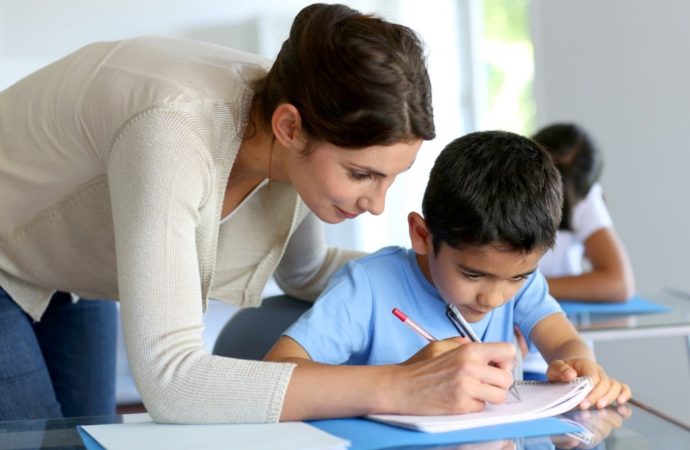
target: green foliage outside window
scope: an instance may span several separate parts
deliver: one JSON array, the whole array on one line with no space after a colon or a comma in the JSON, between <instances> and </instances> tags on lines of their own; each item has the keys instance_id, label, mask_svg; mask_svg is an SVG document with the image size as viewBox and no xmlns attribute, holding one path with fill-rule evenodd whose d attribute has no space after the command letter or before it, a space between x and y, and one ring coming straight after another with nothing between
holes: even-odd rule
<instances>
[{"instance_id":1,"label":"green foliage outside window","mask_svg":"<svg viewBox=\"0 0 690 450\"><path fill-rule=\"evenodd\" d=\"M487 129L502 129L528 135L534 132L535 104L533 92L534 60L533 49L529 32L529 23L528 12L529 0L483 0L484 32L481 53L486 70L488 103L486 113L485 123Z\"/></svg>"}]
</instances>

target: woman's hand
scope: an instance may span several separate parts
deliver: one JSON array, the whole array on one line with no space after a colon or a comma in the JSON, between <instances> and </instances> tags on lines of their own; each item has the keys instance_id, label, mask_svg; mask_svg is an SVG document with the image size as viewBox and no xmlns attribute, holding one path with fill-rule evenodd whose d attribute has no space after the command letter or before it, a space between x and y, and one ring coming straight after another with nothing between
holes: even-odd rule
<instances>
[{"instance_id":1,"label":"woman's hand","mask_svg":"<svg viewBox=\"0 0 690 450\"><path fill-rule=\"evenodd\" d=\"M285 421L358 416L370 414L409 414L422 415L467 413L482 410L486 402L501 403L505 401L508 389L513 381L511 370L515 355L515 347L508 343L460 343L446 342L426 351L447 350L439 355L425 359L420 355L420 361L394 365L352 366L338 366L321 364L302 359L293 371L283 404L280 421ZM273 360L286 361L285 354ZM291 352L290 357L297 356Z\"/></svg>"},{"instance_id":2,"label":"woman's hand","mask_svg":"<svg viewBox=\"0 0 690 450\"><path fill-rule=\"evenodd\" d=\"M437 341L430 343L417 352L417 353L401 364L407 365L430 359L443 354L451 350L457 349L461 345L465 343L471 342L469 339L461 337L454 337Z\"/></svg>"},{"instance_id":3,"label":"woman's hand","mask_svg":"<svg viewBox=\"0 0 690 450\"><path fill-rule=\"evenodd\" d=\"M528 354L529 350L526 340L519 327L515 324L514 329L515 338L521 353L520 357L524 358Z\"/></svg>"},{"instance_id":4,"label":"woman's hand","mask_svg":"<svg viewBox=\"0 0 690 450\"><path fill-rule=\"evenodd\" d=\"M600 409L607 406L615 401L620 405L625 403L631 398L631 391L627 384L622 383L612 378L609 378L601 366L592 360L584 358L576 358L567 360L556 360L550 363L547 372L547 378L551 381L570 381L579 376L588 376L592 379L594 387L580 405L583 410L595 406Z\"/></svg>"},{"instance_id":5,"label":"woman's hand","mask_svg":"<svg viewBox=\"0 0 690 450\"><path fill-rule=\"evenodd\" d=\"M445 340L429 345L394 372L391 384L391 399L390 412L401 414L456 414L480 411L485 408L485 403L502 403L506 400L507 392L513 381L511 371L516 348L510 343L463 343L451 340ZM424 359L425 351L431 353L439 351L439 355ZM411 361L418 356L420 361Z\"/></svg>"}]
</instances>

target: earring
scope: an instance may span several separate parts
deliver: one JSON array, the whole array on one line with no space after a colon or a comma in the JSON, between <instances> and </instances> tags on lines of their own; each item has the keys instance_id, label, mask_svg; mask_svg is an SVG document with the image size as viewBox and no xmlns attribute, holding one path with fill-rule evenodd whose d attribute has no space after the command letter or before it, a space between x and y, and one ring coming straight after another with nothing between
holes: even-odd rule
<instances>
[{"instance_id":1,"label":"earring","mask_svg":"<svg viewBox=\"0 0 690 450\"><path fill-rule=\"evenodd\" d=\"M274 146L274 141L272 141L270 146L268 162L267 178L268 180L267 192L270 192L270 190L272 182L271 169L272 171L272 158Z\"/></svg>"}]
</instances>

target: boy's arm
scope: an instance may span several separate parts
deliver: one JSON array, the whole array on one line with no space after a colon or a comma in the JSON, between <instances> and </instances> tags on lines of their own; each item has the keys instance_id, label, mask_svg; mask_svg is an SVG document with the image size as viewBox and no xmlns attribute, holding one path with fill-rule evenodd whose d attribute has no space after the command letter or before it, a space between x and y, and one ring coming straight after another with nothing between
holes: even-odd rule
<instances>
[{"instance_id":1,"label":"boy's arm","mask_svg":"<svg viewBox=\"0 0 690 450\"><path fill-rule=\"evenodd\" d=\"M530 337L546 361L550 363L555 360L562 360L580 358L596 361L594 355L590 347L581 340L577 331L569 320L563 314L557 313L547 316L536 324L531 332Z\"/></svg>"},{"instance_id":2,"label":"boy's arm","mask_svg":"<svg viewBox=\"0 0 690 450\"><path fill-rule=\"evenodd\" d=\"M567 318L562 314L551 314L536 324L530 335L531 338L549 365L547 373L548 380L559 381L569 381L578 376L588 376L592 378L594 388L580 405L584 410L594 405L600 409L615 401L621 404L627 402L632 395L627 385L609 377L595 359L593 352L580 338L576 330Z\"/></svg>"},{"instance_id":3,"label":"boy's arm","mask_svg":"<svg viewBox=\"0 0 690 450\"><path fill-rule=\"evenodd\" d=\"M298 342L287 336L281 336L269 351L264 358L265 361L282 362L290 362L300 364L308 363L312 361L309 355Z\"/></svg>"}]
</instances>

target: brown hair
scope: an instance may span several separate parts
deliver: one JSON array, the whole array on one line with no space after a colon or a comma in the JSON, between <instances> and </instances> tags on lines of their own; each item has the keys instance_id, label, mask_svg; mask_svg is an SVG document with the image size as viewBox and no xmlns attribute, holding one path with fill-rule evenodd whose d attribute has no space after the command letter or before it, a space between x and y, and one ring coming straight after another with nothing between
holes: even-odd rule
<instances>
[{"instance_id":1,"label":"brown hair","mask_svg":"<svg viewBox=\"0 0 690 450\"><path fill-rule=\"evenodd\" d=\"M562 211L561 177L550 156L539 144L525 137L505 131L482 131L468 134L449 143L440 154L434 163L423 198L422 211L433 238L434 250L439 251L442 241L456 249L484 245L507 246L511 251L528 253L537 250L543 251L554 245Z\"/></svg>"},{"instance_id":2,"label":"brown hair","mask_svg":"<svg viewBox=\"0 0 690 450\"><path fill-rule=\"evenodd\" d=\"M545 127L538 131L533 138L538 143L544 147L552 156L556 165L562 176L564 200L563 207L563 219L559 229L572 230L572 212L576 205L587 196L592 186L600 179L603 168L603 156L599 148L583 128L573 123L556 123Z\"/></svg>"},{"instance_id":3,"label":"brown hair","mask_svg":"<svg viewBox=\"0 0 690 450\"><path fill-rule=\"evenodd\" d=\"M357 11L342 5L313 4L302 9L293 21L289 37L283 44L275 62L266 77L259 81L256 90L259 118L265 124L270 124L274 110L280 103L289 103L296 107L301 116L303 129L309 138L347 148L360 148L373 145L386 145L418 139L428 140L435 137L430 84L421 42L411 29Z\"/></svg>"}]
</instances>

